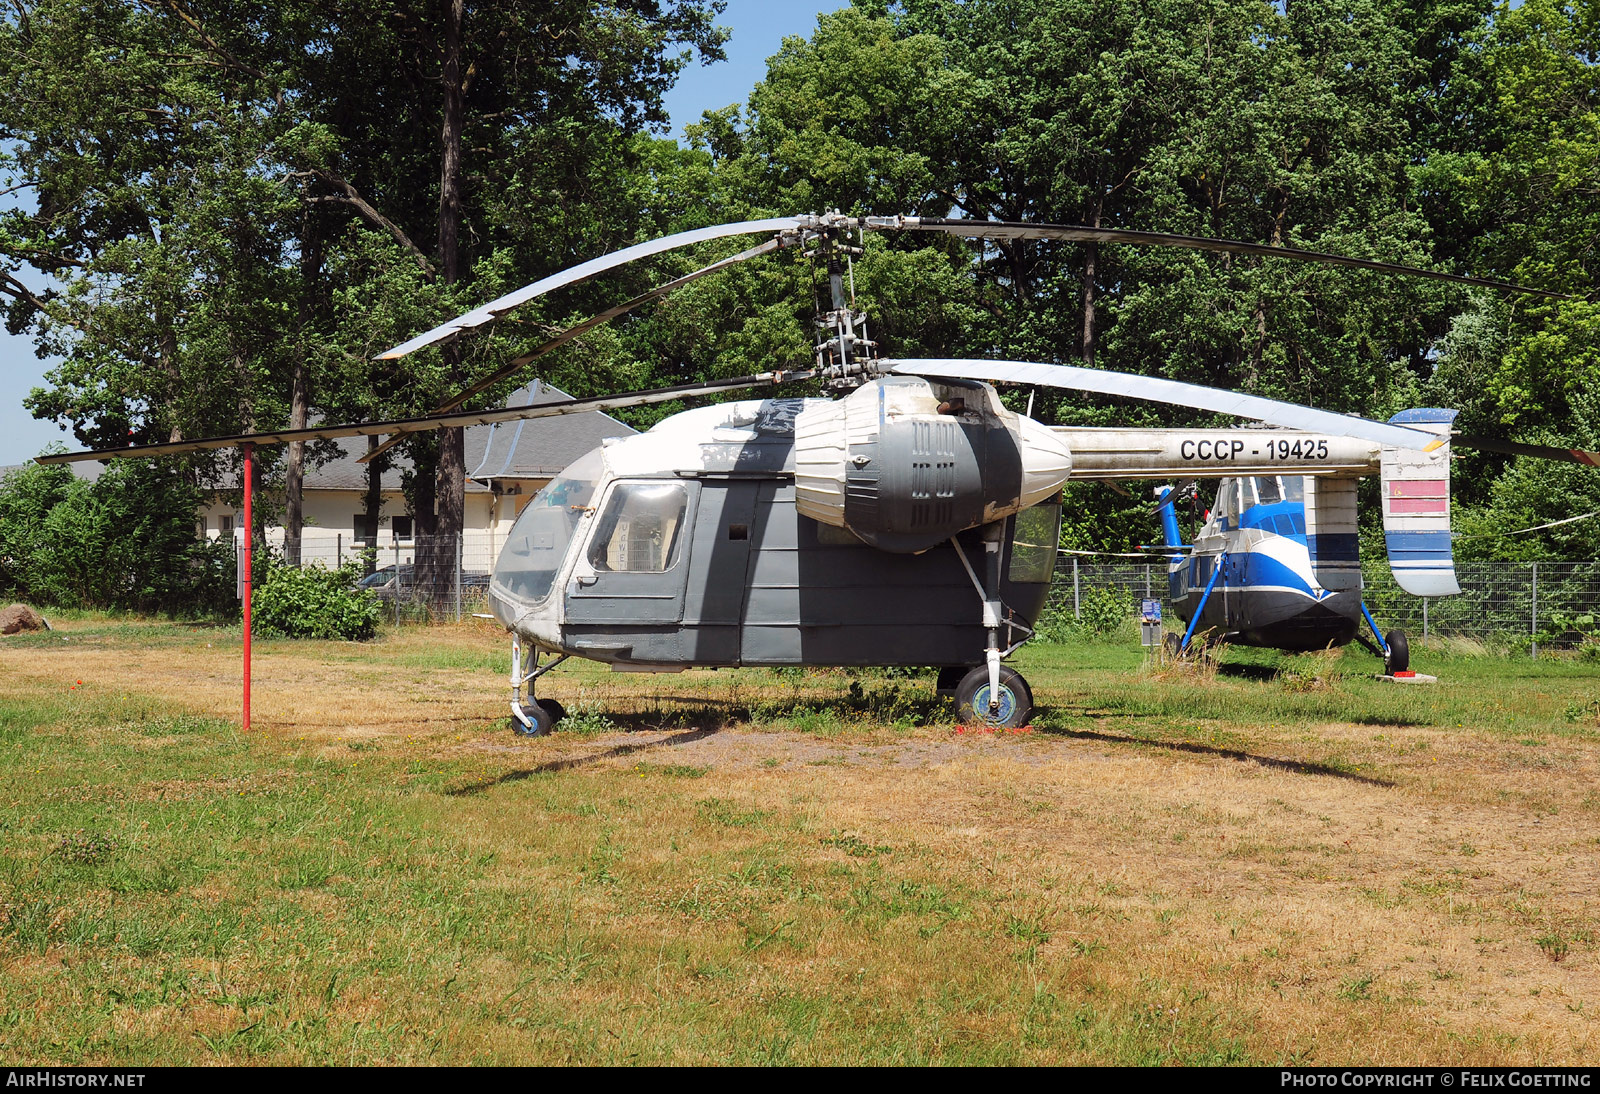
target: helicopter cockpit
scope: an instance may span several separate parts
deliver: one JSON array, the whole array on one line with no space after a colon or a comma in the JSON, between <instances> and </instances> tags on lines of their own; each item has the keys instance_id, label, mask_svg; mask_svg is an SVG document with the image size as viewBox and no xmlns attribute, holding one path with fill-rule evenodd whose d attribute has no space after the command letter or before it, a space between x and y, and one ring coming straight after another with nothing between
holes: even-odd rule
<instances>
[{"instance_id":1,"label":"helicopter cockpit","mask_svg":"<svg viewBox=\"0 0 1600 1094\"><path fill-rule=\"evenodd\" d=\"M590 506L603 469L601 448L596 448L573 463L535 495L513 525L494 572L493 585L512 598L536 604L546 600L579 529L581 519ZM504 598L491 598L495 604L505 603Z\"/></svg>"}]
</instances>

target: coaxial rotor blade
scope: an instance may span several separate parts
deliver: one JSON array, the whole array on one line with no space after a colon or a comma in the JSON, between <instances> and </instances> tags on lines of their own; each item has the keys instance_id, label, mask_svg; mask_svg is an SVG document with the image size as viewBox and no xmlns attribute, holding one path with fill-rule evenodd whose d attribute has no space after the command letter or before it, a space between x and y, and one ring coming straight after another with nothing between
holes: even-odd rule
<instances>
[{"instance_id":1,"label":"coaxial rotor blade","mask_svg":"<svg viewBox=\"0 0 1600 1094\"><path fill-rule=\"evenodd\" d=\"M1205 237L1070 225L964 219L903 217L864 217L864 227L873 230L899 230L930 231L970 238L999 239L1036 239L1168 247L1271 258L1281 258L1430 279L1559 299L1573 299L1568 295L1496 280L1459 275L1402 265L1347 257L1334 254Z\"/></svg>"},{"instance_id":2,"label":"coaxial rotor blade","mask_svg":"<svg viewBox=\"0 0 1600 1094\"><path fill-rule=\"evenodd\" d=\"M1163 379L1104 370L1031 362L941 359L884 362L893 372L910 375L957 378L1040 385L1136 398L1249 418L1299 430L1359 438L1395 447L1430 450L1446 442L1435 434L1246 394Z\"/></svg>"},{"instance_id":3,"label":"coaxial rotor blade","mask_svg":"<svg viewBox=\"0 0 1600 1094\"><path fill-rule=\"evenodd\" d=\"M518 357L506 366L465 389L451 399L434 408L431 414L441 414L456 409L473 397L491 388L515 374L518 370L589 331L699 278L743 261L777 250L783 242L775 238L670 281L630 300L606 310L581 323L566 329L528 353ZM390 438L365 454L359 462L370 462L404 439L398 435Z\"/></svg>"},{"instance_id":4,"label":"coaxial rotor blade","mask_svg":"<svg viewBox=\"0 0 1600 1094\"><path fill-rule=\"evenodd\" d=\"M1451 437L1451 443L1453 447L1479 450L1503 454L1575 463L1593 468L1600 468L1600 452L1497 440L1467 435Z\"/></svg>"},{"instance_id":5,"label":"coaxial rotor blade","mask_svg":"<svg viewBox=\"0 0 1600 1094\"><path fill-rule=\"evenodd\" d=\"M588 280L608 270L653 255L714 239L749 234L790 232L802 226L802 218L782 217L713 226L675 234L638 244L582 263L507 294L381 353L377 359L396 359L426 346L452 338L467 330L481 326L538 297L560 288Z\"/></svg>"},{"instance_id":6,"label":"coaxial rotor blade","mask_svg":"<svg viewBox=\"0 0 1600 1094\"><path fill-rule=\"evenodd\" d=\"M182 454L233 447L247 443L259 446L358 436L419 432L448 427L480 425L620 408L744 388L771 386L811 378L812 370L781 371L552 403L534 404L484 411L470 411L377 422L366 422L274 432L247 434L101 450L91 450L35 457L38 464L49 464Z\"/></svg>"}]
</instances>

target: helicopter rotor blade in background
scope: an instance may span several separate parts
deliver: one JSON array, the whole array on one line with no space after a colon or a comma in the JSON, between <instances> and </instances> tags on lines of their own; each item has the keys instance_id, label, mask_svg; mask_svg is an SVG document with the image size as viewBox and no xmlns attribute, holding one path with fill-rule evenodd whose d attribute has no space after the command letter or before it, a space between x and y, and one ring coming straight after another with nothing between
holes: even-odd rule
<instances>
[{"instance_id":1,"label":"helicopter rotor blade in background","mask_svg":"<svg viewBox=\"0 0 1600 1094\"><path fill-rule=\"evenodd\" d=\"M804 218L782 217L712 226L676 234L641 243L579 264L511 292L413 338L380 354L377 359L396 359L422 348L448 339L491 322L525 303L560 288L586 281L606 271L646 257L714 239L750 234L793 232L802 226Z\"/></svg>"},{"instance_id":2,"label":"helicopter rotor blade in background","mask_svg":"<svg viewBox=\"0 0 1600 1094\"><path fill-rule=\"evenodd\" d=\"M763 243L672 280L630 300L606 310L583 322L564 330L531 351L518 357L501 369L466 388L451 399L434 408L429 414L443 414L458 408L470 399L512 376L520 369L591 330L606 323L701 277L755 257L777 250L783 244L781 238L773 238ZM368 463L402 441L404 436L396 435L366 453L358 462Z\"/></svg>"},{"instance_id":3,"label":"helicopter rotor blade in background","mask_svg":"<svg viewBox=\"0 0 1600 1094\"><path fill-rule=\"evenodd\" d=\"M731 390L780 385L812 377L812 369L773 372L551 403L532 404L491 410L458 412L387 421L354 423L266 433L247 434L101 450L89 450L35 457L35 462L46 465L84 461L171 455L233 447L246 443L260 446L305 441L398 433L403 434L450 427L480 425L621 408Z\"/></svg>"},{"instance_id":4,"label":"helicopter rotor blade in background","mask_svg":"<svg viewBox=\"0 0 1600 1094\"><path fill-rule=\"evenodd\" d=\"M1575 463L1592 468L1600 468L1600 452L1496 440L1468 435L1458 435L1451 438L1452 447L1479 450L1501 454Z\"/></svg>"},{"instance_id":5,"label":"helicopter rotor blade in background","mask_svg":"<svg viewBox=\"0 0 1600 1094\"><path fill-rule=\"evenodd\" d=\"M1391 263L1346 257L1334 254L1205 237L1070 225L943 218L895 217L865 217L863 223L870 230L898 230L929 231L969 238L996 239L1038 239L1166 247L1272 258L1280 258L1433 279L1448 282L1559 299L1574 299L1568 295L1496 280L1454 274Z\"/></svg>"},{"instance_id":6,"label":"helicopter rotor blade in background","mask_svg":"<svg viewBox=\"0 0 1600 1094\"><path fill-rule=\"evenodd\" d=\"M969 379L1050 386L1171 404L1253 419L1298 430L1353 437L1401 448L1430 450L1445 442L1435 434L1227 390L1106 370L1031 362L938 359L883 362L892 372L909 375Z\"/></svg>"}]
</instances>

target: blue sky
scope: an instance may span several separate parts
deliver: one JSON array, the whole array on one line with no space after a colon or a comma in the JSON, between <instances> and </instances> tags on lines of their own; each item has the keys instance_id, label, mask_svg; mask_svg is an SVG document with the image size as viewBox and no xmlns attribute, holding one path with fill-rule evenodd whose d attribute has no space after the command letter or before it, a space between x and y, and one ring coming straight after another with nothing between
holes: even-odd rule
<instances>
[{"instance_id":1,"label":"blue sky","mask_svg":"<svg viewBox=\"0 0 1600 1094\"><path fill-rule=\"evenodd\" d=\"M675 136L681 137L684 124L695 122L703 111L745 101L753 85L764 76L766 59L777 52L786 35L810 36L818 14L849 6L845 0L730 0L719 24L732 30L725 63L687 69L666 100ZM53 423L36 421L21 405L30 388L41 385L48 364L35 358L31 337L6 335L0 328L0 465L18 464L38 454L49 443L58 439L76 449L76 439Z\"/></svg>"}]
</instances>

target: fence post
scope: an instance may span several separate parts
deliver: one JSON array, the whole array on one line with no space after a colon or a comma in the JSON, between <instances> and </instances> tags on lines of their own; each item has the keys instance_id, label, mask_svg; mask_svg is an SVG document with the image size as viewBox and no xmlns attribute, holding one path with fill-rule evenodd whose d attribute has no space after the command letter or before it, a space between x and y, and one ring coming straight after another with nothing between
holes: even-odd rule
<instances>
[{"instance_id":1,"label":"fence post","mask_svg":"<svg viewBox=\"0 0 1600 1094\"><path fill-rule=\"evenodd\" d=\"M1151 564L1146 563L1144 567L1145 585L1144 598L1148 599L1152 597L1151 572Z\"/></svg>"},{"instance_id":2,"label":"fence post","mask_svg":"<svg viewBox=\"0 0 1600 1094\"><path fill-rule=\"evenodd\" d=\"M1429 638L1429 597L1422 597L1423 619L1424 629L1423 636L1425 640Z\"/></svg>"},{"instance_id":3,"label":"fence post","mask_svg":"<svg viewBox=\"0 0 1600 1094\"><path fill-rule=\"evenodd\" d=\"M342 532L336 534L336 568L342 568Z\"/></svg>"},{"instance_id":4,"label":"fence post","mask_svg":"<svg viewBox=\"0 0 1600 1094\"><path fill-rule=\"evenodd\" d=\"M1075 620L1081 619L1080 608L1080 591L1079 568L1079 559L1075 556L1073 559L1073 593L1074 615Z\"/></svg>"},{"instance_id":5,"label":"fence post","mask_svg":"<svg viewBox=\"0 0 1600 1094\"><path fill-rule=\"evenodd\" d=\"M394 592L393 601L395 612L395 623L398 628L400 621L400 599L402 591L400 564L400 549L397 535L392 534L392 542L395 572L394 579Z\"/></svg>"},{"instance_id":6,"label":"fence post","mask_svg":"<svg viewBox=\"0 0 1600 1094\"><path fill-rule=\"evenodd\" d=\"M1537 635L1538 581L1538 565L1536 561L1531 564L1531 627L1530 631L1531 641L1531 657L1536 660L1538 652Z\"/></svg>"},{"instance_id":7,"label":"fence post","mask_svg":"<svg viewBox=\"0 0 1600 1094\"><path fill-rule=\"evenodd\" d=\"M458 532L455 547L454 585L454 618L456 623L461 622L461 599L463 548L463 532Z\"/></svg>"}]
</instances>

